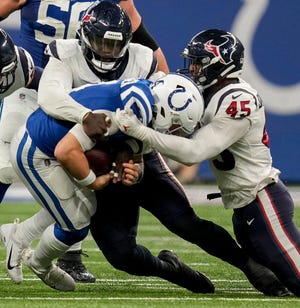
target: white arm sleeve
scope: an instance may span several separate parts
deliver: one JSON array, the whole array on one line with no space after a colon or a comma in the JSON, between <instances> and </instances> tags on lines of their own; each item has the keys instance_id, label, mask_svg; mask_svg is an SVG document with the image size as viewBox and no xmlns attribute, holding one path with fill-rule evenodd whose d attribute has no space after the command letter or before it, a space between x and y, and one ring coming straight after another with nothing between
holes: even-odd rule
<instances>
[{"instance_id":1,"label":"white arm sleeve","mask_svg":"<svg viewBox=\"0 0 300 308\"><path fill-rule=\"evenodd\" d=\"M96 143L91 140L86 134L83 129L82 125L78 124L76 124L69 130L69 134L70 133L77 139L81 146L84 152L85 151L89 150L94 147Z\"/></svg>"},{"instance_id":2,"label":"white arm sleeve","mask_svg":"<svg viewBox=\"0 0 300 308\"><path fill-rule=\"evenodd\" d=\"M71 90L73 85L73 78L71 70L62 62L56 58L50 57L49 61L43 72L40 82L38 92L38 102L40 106L46 113L55 118L69 121L77 123L82 123L82 119L85 114L91 110L79 104L68 94Z\"/></svg>"},{"instance_id":3,"label":"white arm sleeve","mask_svg":"<svg viewBox=\"0 0 300 308\"><path fill-rule=\"evenodd\" d=\"M174 160L182 163L188 165L196 164L213 157L217 155L234 143L247 132L251 125L250 121L246 118L239 120L235 120L228 118L217 118L210 123L204 126L197 131L191 139L189 139L172 135L168 135L160 133L149 128L146 128L144 136L141 139L162 154Z\"/></svg>"}]
</instances>

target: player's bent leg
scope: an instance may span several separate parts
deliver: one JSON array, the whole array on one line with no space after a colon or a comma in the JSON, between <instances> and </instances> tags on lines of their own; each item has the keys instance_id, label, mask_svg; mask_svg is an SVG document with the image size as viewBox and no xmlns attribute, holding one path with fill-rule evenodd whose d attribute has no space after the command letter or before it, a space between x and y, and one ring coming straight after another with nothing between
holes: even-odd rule
<instances>
[{"instance_id":1,"label":"player's bent leg","mask_svg":"<svg viewBox=\"0 0 300 308\"><path fill-rule=\"evenodd\" d=\"M194 270L182 262L174 252L166 250L161 251L158 257L153 256L149 250L145 247L140 245L135 245L132 243L126 241L122 243L121 242L115 243L114 248L110 247L109 249L107 245L100 245L99 247L106 258L110 263L113 266L117 269L121 270L133 275L144 276L156 276L162 278L189 290L195 293L214 293L214 286L210 279L200 272Z\"/></svg>"},{"instance_id":2,"label":"player's bent leg","mask_svg":"<svg viewBox=\"0 0 300 308\"><path fill-rule=\"evenodd\" d=\"M281 297L290 295L290 293L286 287L282 283L273 272L264 266L254 261L254 260L250 258L246 265L243 269L243 271L246 276L251 284L259 291L268 296L276 296Z\"/></svg>"},{"instance_id":3,"label":"player's bent leg","mask_svg":"<svg viewBox=\"0 0 300 308\"><path fill-rule=\"evenodd\" d=\"M288 290L286 288L279 280L274 273L267 268L251 260L237 244L228 232L223 228L209 221L197 217L191 208L189 209L179 215L171 215L170 210L168 216L157 216L167 228L184 239L199 246L210 254L217 257L242 270L251 284L259 291L266 295L279 296L285 296L289 294ZM176 217L176 219L172 219L172 217Z\"/></svg>"},{"instance_id":4,"label":"player's bent leg","mask_svg":"<svg viewBox=\"0 0 300 308\"><path fill-rule=\"evenodd\" d=\"M75 280L68 274L57 266L51 262L60 255L66 252L71 245L85 238L90 228L86 227L80 230L72 231L66 231L62 229L56 224L48 227L44 232L39 243L34 251L26 250L23 255L23 261L44 283L53 288L64 291L71 291L75 289Z\"/></svg>"},{"instance_id":5,"label":"player's bent leg","mask_svg":"<svg viewBox=\"0 0 300 308\"><path fill-rule=\"evenodd\" d=\"M91 215L95 212L96 202L94 192L83 188L68 176L64 170L57 161L53 160L50 161L48 157L36 148L34 156L36 174L43 170L43 174L38 177L33 176L26 161L20 160L16 150L12 151L11 150L12 162L17 169L20 164L22 164L22 170L19 170L20 176L28 189L39 203L43 204L43 202L40 198L40 194L35 193L40 190L44 193L43 200L47 200L47 206L50 207L52 214L55 215L55 220L68 229L67 224L73 225L77 230L89 224ZM18 145L23 136L26 140L26 144L22 149L26 155L31 143L30 137L24 133L24 126L15 136L12 141L12 143ZM76 269L82 272L84 268L79 254L79 258L74 260L74 257L78 257L78 255L72 255L71 258L77 265ZM49 161L49 165L45 166L45 159ZM30 177L31 184L28 183L27 178ZM74 273L73 265L70 272ZM49 191L53 193L50 194L46 193ZM59 211L55 208L59 206ZM60 204L56 203L58 199Z\"/></svg>"}]
</instances>

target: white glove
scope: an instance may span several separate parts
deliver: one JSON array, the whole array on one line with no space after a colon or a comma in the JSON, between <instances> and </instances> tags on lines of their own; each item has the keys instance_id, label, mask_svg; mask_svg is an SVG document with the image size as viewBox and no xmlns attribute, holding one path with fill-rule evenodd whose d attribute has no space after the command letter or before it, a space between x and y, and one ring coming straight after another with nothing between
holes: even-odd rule
<instances>
[{"instance_id":1,"label":"white glove","mask_svg":"<svg viewBox=\"0 0 300 308\"><path fill-rule=\"evenodd\" d=\"M134 113L131 108L123 110L121 110L118 108L115 113L114 120L117 125L122 132L137 139L142 140L145 136L147 129L147 127L142 124L138 119Z\"/></svg>"}]
</instances>

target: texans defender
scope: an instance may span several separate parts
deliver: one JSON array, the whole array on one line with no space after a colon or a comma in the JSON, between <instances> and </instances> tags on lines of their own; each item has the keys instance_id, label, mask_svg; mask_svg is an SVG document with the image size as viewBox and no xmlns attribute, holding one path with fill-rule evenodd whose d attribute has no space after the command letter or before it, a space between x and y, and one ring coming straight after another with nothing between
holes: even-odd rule
<instances>
[{"instance_id":1,"label":"texans defender","mask_svg":"<svg viewBox=\"0 0 300 308\"><path fill-rule=\"evenodd\" d=\"M269 139L266 129L265 110L261 99L256 90L239 77L242 71L244 46L234 35L226 31L215 29L209 29L195 35L188 44L182 55L189 60L189 71L194 80L203 88L206 107L202 121L202 126L191 139L187 139L159 134L145 127L141 127L138 122L124 114L119 114L121 127L126 126L126 133L152 145L162 153L180 162L188 164L194 164L208 159L215 175L224 205L226 209L233 209L233 224L236 237L241 246L253 259L271 269L285 286L296 296L300 296L300 232L293 220L294 204L288 190L281 181L279 177L280 171L272 166L272 159L269 146Z\"/></svg>"},{"instance_id":2,"label":"texans defender","mask_svg":"<svg viewBox=\"0 0 300 308\"><path fill-rule=\"evenodd\" d=\"M44 227L47 227L34 251L28 249L23 252L23 260L41 280L51 287L59 290L70 291L74 290L75 284L72 278L51 262L67 250L71 245L85 238L89 229L90 218L96 211L97 203L94 191L103 189L112 179L111 173L97 177L89 167L84 151L92 148L96 144L84 134L82 126L78 124L71 129L75 123L54 119L40 108L27 118L26 126L21 128L12 141L11 152L11 161L19 177L38 202L42 205L47 212L43 217ZM186 108L179 113L192 114L193 118L187 122L189 129L193 130L201 117L203 109L201 94L194 83L182 76L165 76L160 82L152 86L150 80L133 80L117 81L82 87L71 92L70 96L79 103L93 110L98 110L105 113L112 118L112 113L118 108L132 110L146 126L152 120L153 127L171 126L173 118L168 116L169 123L162 117L152 118L152 111L160 108L162 103L167 114L173 114L169 106L165 102L167 97L177 92L177 84L183 84L185 89L176 95L179 99L190 102ZM213 285L208 278L198 272L194 271L181 262L173 253L164 251L160 258L150 255L146 257L156 264L156 271L151 273L171 281L196 292L210 293L214 291ZM140 168L132 162L125 165L122 184L128 187L138 181ZM25 240L19 241L24 235L24 222L19 224L14 236L15 241L25 244ZM109 130L112 139L117 138L118 146L122 139L116 126L112 125ZM69 132L68 139L62 145L60 140ZM151 264L145 264L145 275L149 270ZM176 79L173 83L164 80L169 78ZM74 141L74 137L76 147L70 146Z\"/></svg>"}]
</instances>

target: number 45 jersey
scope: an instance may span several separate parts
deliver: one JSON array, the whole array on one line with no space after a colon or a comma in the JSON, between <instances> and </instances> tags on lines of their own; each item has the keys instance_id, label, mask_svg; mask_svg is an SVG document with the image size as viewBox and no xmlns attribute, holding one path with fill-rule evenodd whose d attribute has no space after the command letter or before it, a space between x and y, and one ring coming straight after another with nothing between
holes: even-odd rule
<instances>
[{"instance_id":1,"label":"number 45 jersey","mask_svg":"<svg viewBox=\"0 0 300 308\"><path fill-rule=\"evenodd\" d=\"M214 121L221 121L226 118L232 120L226 121L226 127L221 128L227 131L231 139L222 141L229 146L224 145L223 149L220 154L209 159L210 164L216 178L222 194L223 203L226 208L238 208L248 204L255 199L257 192L269 184L278 180L279 170L272 167L272 159L269 147L269 138L265 126L266 124L264 107L261 99L255 90L246 82L241 79L236 83L231 83L206 98L206 107L202 121L204 126ZM242 133L235 128L234 121L240 121L245 119L248 120L250 124L246 132ZM214 136L211 136L209 143L214 142ZM227 139L226 138L223 131L223 139Z\"/></svg>"}]
</instances>

